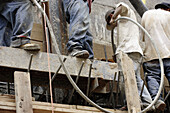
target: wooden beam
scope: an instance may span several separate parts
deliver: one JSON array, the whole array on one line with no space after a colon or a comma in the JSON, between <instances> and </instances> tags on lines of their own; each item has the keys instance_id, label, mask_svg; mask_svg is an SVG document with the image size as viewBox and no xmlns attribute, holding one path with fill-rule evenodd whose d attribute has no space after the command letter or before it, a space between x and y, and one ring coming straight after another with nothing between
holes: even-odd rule
<instances>
[{"instance_id":1,"label":"wooden beam","mask_svg":"<svg viewBox=\"0 0 170 113\"><path fill-rule=\"evenodd\" d=\"M58 104L55 103L53 104L54 108L54 112L57 113L104 113L94 107L84 106L74 105ZM0 113L16 113L16 105L14 101L7 101L12 98L10 96L8 100L8 97L9 96L5 96L6 99L5 100L3 96L0 96L0 100L3 100L1 101L0 102ZM33 104L33 112L36 113L51 113L52 109L51 104L46 102L40 102L34 101L32 102ZM127 111L116 110L110 109L106 109L108 110L115 113L127 113Z\"/></svg>"},{"instance_id":2,"label":"wooden beam","mask_svg":"<svg viewBox=\"0 0 170 113\"><path fill-rule=\"evenodd\" d=\"M121 62L122 69L124 77L125 85L125 89L126 97L128 108L128 113L137 113L141 111L140 103L139 99L139 95L138 92L136 79L134 69L133 63L131 59L129 58L127 54L121 52L120 54Z\"/></svg>"},{"instance_id":3,"label":"wooden beam","mask_svg":"<svg viewBox=\"0 0 170 113\"><path fill-rule=\"evenodd\" d=\"M30 74L25 72L17 72L17 70L14 74L14 78L15 90L16 106L16 113L33 113L32 104L31 86L30 83Z\"/></svg>"}]
</instances>

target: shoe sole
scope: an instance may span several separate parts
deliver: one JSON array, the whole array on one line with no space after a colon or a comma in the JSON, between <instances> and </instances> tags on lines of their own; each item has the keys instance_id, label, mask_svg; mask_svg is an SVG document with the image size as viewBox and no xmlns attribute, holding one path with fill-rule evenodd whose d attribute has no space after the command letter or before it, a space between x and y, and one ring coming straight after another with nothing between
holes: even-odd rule
<instances>
[{"instance_id":1,"label":"shoe sole","mask_svg":"<svg viewBox=\"0 0 170 113\"><path fill-rule=\"evenodd\" d=\"M78 58L88 58L89 56L89 54L87 53L78 53L80 54L74 55Z\"/></svg>"},{"instance_id":2,"label":"shoe sole","mask_svg":"<svg viewBox=\"0 0 170 113\"><path fill-rule=\"evenodd\" d=\"M84 54L80 55L76 55L77 58L88 58L90 56L87 54Z\"/></svg>"},{"instance_id":3,"label":"shoe sole","mask_svg":"<svg viewBox=\"0 0 170 113\"><path fill-rule=\"evenodd\" d=\"M31 46L33 47L29 46L28 47L24 47L20 48L23 49L27 51L39 51L41 49L39 47Z\"/></svg>"},{"instance_id":4,"label":"shoe sole","mask_svg":"<svg viewBox=\"0 0 170 113\"><path fill-rule=\"evenodd\" d=\"M71 55L71 56L79 58L85 58L85 59L89 57L89 53L85 51L81 51L83 52L76 53L73 55Z\"/></svg>"}]
</instances>

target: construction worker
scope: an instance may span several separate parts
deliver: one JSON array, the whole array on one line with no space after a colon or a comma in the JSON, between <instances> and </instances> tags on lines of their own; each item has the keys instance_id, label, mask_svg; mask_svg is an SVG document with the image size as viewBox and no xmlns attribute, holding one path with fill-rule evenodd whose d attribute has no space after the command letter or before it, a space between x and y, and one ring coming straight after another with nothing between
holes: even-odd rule
<instances>
[{"instance_id":1,"label":"construction worker","mask_svg":"<svg viewBox=\"0 0 170 113\"><path fill-rule=\"evenodd\" d=\"M30 43L30 37L33 24L33 15L32 8L33 6L30 0L2 0L0 4L0 46L4 46L18 48L22 48L26 50L38 50L40 49L39 45Z\"/></svg>"},{"instance_id":2,"label":"construction worker","mask_svg":"<svg viewBox=\"0 0 170 113\"><path fill-rule=\"evenodd\" d=\"M63 0L64 9L66 14L66 20L70 23L69 34L69 40L67 44L67 48L70 56L82 58L86 58L93 59L92 41L93 38L90 32L89 27L89 20L90 22L89 14L91 10L91 4L92 0Z\"/></svg>"},{"instance_id":3,"label":"construction worker","mask_svg":"<svg viewBox=\"0 0 170 113\"><path fill-rule=\"evenodd\" d=\"M140 75L140 66L142 59L143 52L139 44L139 28L133 23L129 21L125 20L120 20L119 23L116 23L115 20L116 19L119 17L124 16L128 17L136 21L136 16L133 10L126 4L122 2L118 4L117 3L115 11L114 9L110 10L106 13L105 17L107 24L107 29L110 30L114 29L115 34L113 35L117 35L115 38L116 41L117 39L116 47L117 47L116 52L117 60L119 67L121 67L120 64L119 54L121 51L125 53L132 59L134 67L137 83L138 91L139 95L140 95L142 88L143 82ZM142 108L144 108L148 106L152 101L151 97L146 87L144 85L144 89L142 94L141 101ZM154 110L154 107L153 108Z\"/></svg>"},{"instance_id":4,"label":"construction worker","mask_svg":"<svg viewBox=\"0 0 170 113\"><path fill-rule=\"evenodd\" d=\"M170 4L168 3L160 3L155 6L155 9L145 12L142 18L142 25L148 32L151 35L152 39L156 45L156 47L157 47L161 57L163 59L164 71L165 75L167 78L170 85ZM147 80L148 89L151 95L151 96L153 100L156 96L159 89L161 77L161 72L159 63L158 56L156 53L156 51L151 43L151 42L148 37L144 34L143 35L143 40L145 44L144 57L144 65L143 63L144 70L147 74L146 80ZM155 105L155 108L162 111L164 110L166 106L161 95Z\"/></svg>"}]
</instances>

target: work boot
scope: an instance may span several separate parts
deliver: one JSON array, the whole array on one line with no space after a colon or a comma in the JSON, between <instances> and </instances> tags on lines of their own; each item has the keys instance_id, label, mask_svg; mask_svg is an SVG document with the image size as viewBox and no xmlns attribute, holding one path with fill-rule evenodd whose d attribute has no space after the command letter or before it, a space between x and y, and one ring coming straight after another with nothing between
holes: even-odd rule
<instances>
[{"instance_id":1,"label":"work boot","mask_svg":"<svg viewBox=\"0 0 170 113\"><path fill-rule=\"evenodd\" d=\"M38 44L34 44L28 43L27 44L21 45L19 48L29 51L39 51L40 50L40 46Z\"/></svg>"},{"instance_id":2,"label":"work boot","mask_svg":"<svg viewBox=\"0 0 170 113\"><path fill-rule=\"evenodd\" d=\"M162 100L158 100L155 104L155 108L160 111L164 111L164 110L166 106L166 105Z\"/></svg>"},{"instance_id":3,"label":"work boot","mask_svg":"<svg viewBox=\"0 0 170 113\"><path fill-rule=\"evenodd\" d=\"M73 49L73 51L69 53L69 56L80 58L88 58L89 56L89 52L87 50Z\"/></svg>"}]
</instances>

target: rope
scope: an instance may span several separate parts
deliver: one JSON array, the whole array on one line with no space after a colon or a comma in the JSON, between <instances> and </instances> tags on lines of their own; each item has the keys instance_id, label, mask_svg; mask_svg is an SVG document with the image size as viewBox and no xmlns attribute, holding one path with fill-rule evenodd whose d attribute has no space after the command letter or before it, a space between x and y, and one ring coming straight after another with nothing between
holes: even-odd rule
<instances>
[{"instance_id":1,"label":"rope","mask_svg":"<svg viewBox=\"0 0 170 113\"><path fill-rule=\"evenodd\" d=\"M45 34L47 46L47 50L48 62L49 76L50 85L50 89L51 103L52 109L52 113L54 113L53 100L52 87L51 73L50 67L50 63L49 50L49 44L48 40L49 42L48 38L47 33L46 27L47 29L46 23L46 19L44 15L44 20ZM45 3L43 3L44 9L45 11ZM45 13L45 12L44 11L44 13Z\"/></svg>"}]
</instances>

